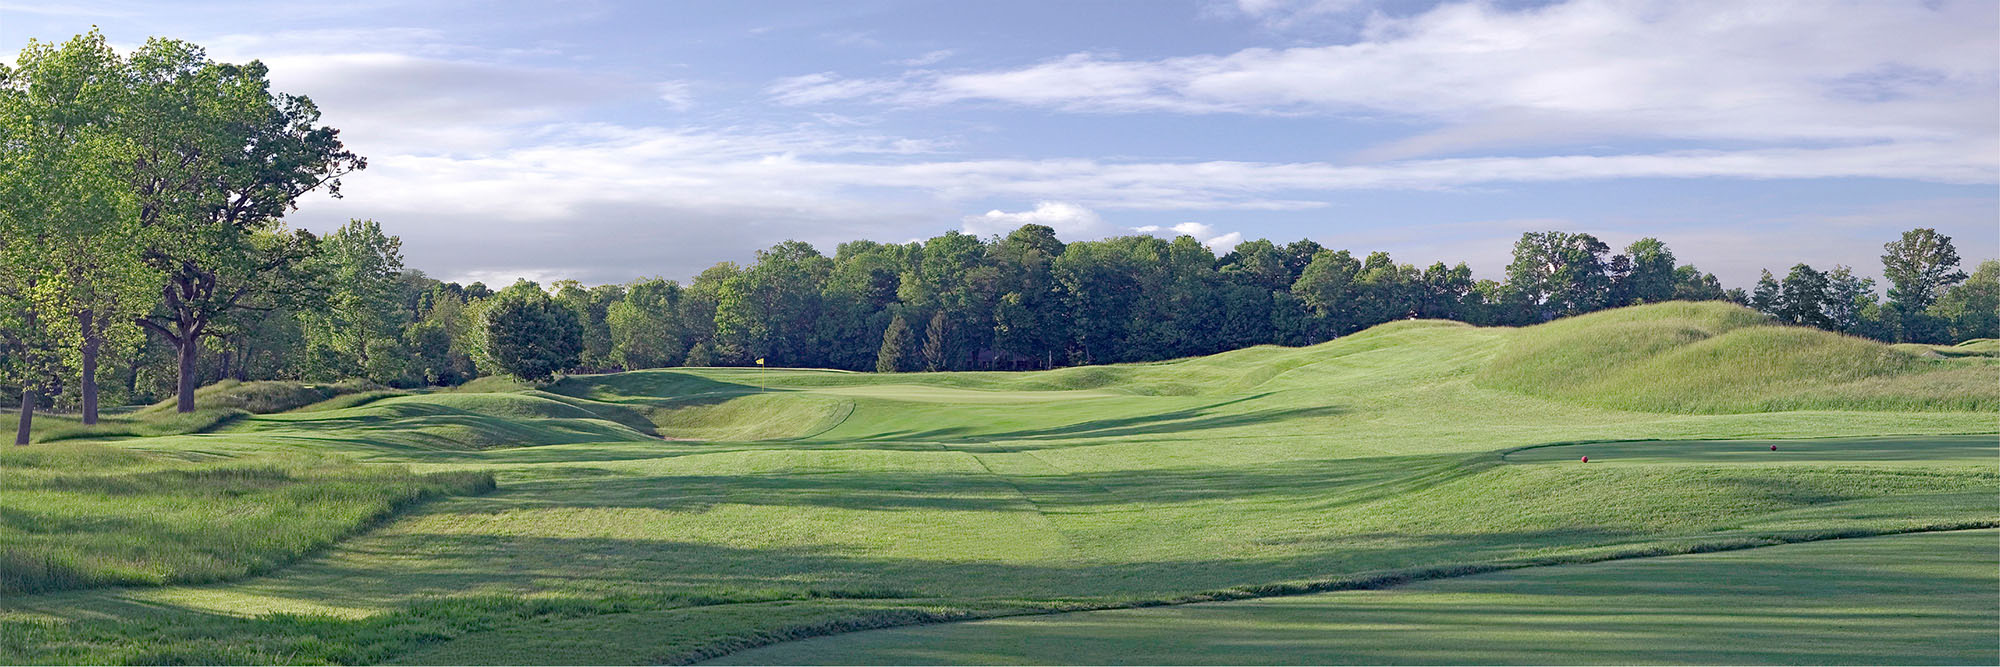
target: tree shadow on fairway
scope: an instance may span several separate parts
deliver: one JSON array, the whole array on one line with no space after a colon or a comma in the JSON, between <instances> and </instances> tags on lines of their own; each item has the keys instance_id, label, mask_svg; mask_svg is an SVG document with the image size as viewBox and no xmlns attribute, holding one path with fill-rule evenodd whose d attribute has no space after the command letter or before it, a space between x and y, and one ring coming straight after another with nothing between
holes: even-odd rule
<instances>
[{"instance_id":1,"label":"tree shadow on fairway","mask_svg":"<svg viewBox=\"0 0 2000 667\"><path fill-rule=\"evenodd\" d=\"M862 556L854 546L743 547L660 539L413 533L355 542L335 556L304 564L287 573L224 586L233 593L361 608L391 608L422 598L471 594L612 596L684 593L694 591L866 591L872 597L1138 600L1242 587L1260 588L1271 582L1328 579L1387 569L1455 566L1468 558L1519 555L1583 537L1573 533L1526 532L1484 535L1360 536L1337 549L1286 557L1218 557L1190 560L1080 562L1066 558L1013 563L977 553L937 554L937 558Z\"/></svg>"},{"instance_id":2,"label":"tree shadow on fairway","mask_svg":"<svg viewBox=\"0 0 2000 667\"><path fill-rule=\"evenodd\" d=\"M1502 459L1509 463L1529 464L1573 461L1586 454L1596 462L1789 464L1882 463L1942 461L1991 462L2000 452L2000 436L1988 435L1961 436L1914 436L1806 439L1704 440L1659 440L1586 443L1523 448L1506 453Z\"/></svg>"},{"instance_id":3,"label":"tree shadow on fairway","mask_svg":"<svg viewBox=\"0 0 2000 667\"><path fill-rule=\"evenodd\" d=\"M644 475L602 469L587 479L562 478L506 484L485 507L465 510L469 513L494 514L532 508L651 509L679 512L702 512L721 503L778 507L814 507L877 511L929 510L962 512L1033 511L1014 489L995 477L981 473L946 473L838 472L801 474L685 475Z\"/></svg>"},{"instance_id":4,"label":"tree shadow on fairway","mask_svg":"<svg viewBox=\"0 0 2000 667\"><path fill-rule=\"evenodd\" d=\"M1008 452L1050 448L1058 445L1042 444L985 445L996 442L1107 438L1165 434L1182 434L1281 422L1294 419L1331 416L1347 413L1344 408L1329 405L1294 408L1276 408L1223 413L1224 408L1270 396L1267 392L1192 408L1114 418L1088 420L1059 426L1005 431L984 431L967 425L924 430L908 429L837 441L815 441L825 444L837 442L930 441L946 443L956 449L987 452Z\"/></svg>"},{"instance_id":5,"label":"tree shadow on fairway","mask_svg":"<svg viewBox=\"0 0 2000 667\"><path fill-rule=\"evenodd\" d=\"M1992 530L1974 534L1910 535L1780 546L1733 552L1518 570L1421 582L1385 591L1343 592L1219 603L1025 617L846 634L776 645L723 659L720 664L1254 664L1622 664L1652 662L1711 664L1988 664L1997 656L1991 631L2000 618L2000 599L1993 598Z\"/></svg>"},{"instance_id":6,"label":"tree shadow on fairway","mask_svg":"<svg viewBox=\"0 0 2000 667\"><path fill-rule=\"evenodd\" d=\"M611 468L565 466L531 473L532 479L504 480L499 491L482 497L481 507L464 510L475 513L498 513L527 508L638 508L700 513L719 503L776 507L808 507L876 511L1025 512L1141 511L1152 504L1220 500L1309 503L1312 507L1328 507L1412 491L1476 472L1482 468L1462 466L1465 456L1431 455L1101 472L1074 474L1050 466L1025 472L879 471L805 471L789 470L736 474L656 474ZM870 449L811 449L832 456Z\"/></svg>"},{"instance_id":7,"label":"tree shadow on fairway","mask_svg":"<svg viewBox=\"0 0 2000 667\"><path fill-rule=\"evenodd\" d=\"M635 403L649 405L697 406L717 404L748 394L798 391L783 387L766 387L718 380L698 374L678 371L649 370L605 375L569 376L548 386L545 391L575 398L611 403Z\"/></svg>"}]
</instances>

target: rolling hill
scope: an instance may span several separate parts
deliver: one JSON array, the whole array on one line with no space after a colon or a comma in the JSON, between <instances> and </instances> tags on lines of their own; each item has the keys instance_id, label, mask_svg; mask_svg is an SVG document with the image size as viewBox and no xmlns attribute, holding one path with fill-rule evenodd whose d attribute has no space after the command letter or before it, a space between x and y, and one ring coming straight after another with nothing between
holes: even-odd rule
<instances>
[{"instance_id":1,"label":"rolling hill","mask_svg":"<svg viewBox=\"0 0 2000 667\"><path fill-rule=\"evenodd\" d=\"M1431 321L1400 321L1309 348L1257 347L1188 360L1018 373L863 374L818 370L666 369L570 377L546 387L345 397L172 434L85 438L79 444L159 460L239 461L264 456L328 456L365 470L490 475L499 482L493 493L437 497L301 562L218 585L115 588L0 597L0 660L43 662L689 662L798 637L947 620L1302 594L1490 572L1900 533L2000 526L1999 364L1984 355L1945 356L1771 324L1729 304L1669 303L1609 311L1516 330ZM1840 633L1840 624L1788 621L1797 642ZM0 545L21 544L20 526L0 522ZM1958 652L1963 661L1988 662L1999 655Z\"/></svg>"}]
</instances>

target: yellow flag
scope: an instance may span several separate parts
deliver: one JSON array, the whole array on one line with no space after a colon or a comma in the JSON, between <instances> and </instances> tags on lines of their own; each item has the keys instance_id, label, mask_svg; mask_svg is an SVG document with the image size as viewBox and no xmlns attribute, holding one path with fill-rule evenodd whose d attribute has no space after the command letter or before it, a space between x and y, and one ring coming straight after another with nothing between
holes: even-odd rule
<instances>
[{"instance_id":1,"label":"yellow flag","mask_svg":"<svg viewBox=\"0 0 2000 667\"><path fill-rule=\"evenodd\" d=\"M761 357L756 359L755 363L760 366L765 365L765 359Z\"/></svg>"}]
</instances>

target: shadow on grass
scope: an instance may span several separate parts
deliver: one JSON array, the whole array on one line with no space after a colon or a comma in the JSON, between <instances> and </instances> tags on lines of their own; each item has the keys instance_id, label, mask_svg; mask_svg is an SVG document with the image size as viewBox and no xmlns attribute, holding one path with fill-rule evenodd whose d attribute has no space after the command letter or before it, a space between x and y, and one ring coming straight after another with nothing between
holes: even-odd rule
<instances>
[{"instance_id":1,"label":"shadow on grass","mask_svg":"<svg viewBox=\"0 0 2000 667\"><path fill-rule=\"evenodd\" d=\"M641 372L588 376L570 376L545 387L545 391L575 398L610 403L640 404L655 406L695 406L716 404L747 394L789 392L798 390L781 387L766 387L722 381L692 373L674 371L650 370Z\"/></svg>"},{"instance_id":2,"label":"shadow on grass","mask_svg":"<svg viewBox=\"0 0 2000 667\"><path fill-rule=\"evenodd\" d=\"M1486 469L1458 455L1424 455L1137 471L1120 471L1073 474L1051 467L1022 473L891 471L800 472L787 470L738 474L649 474L629 469L577 466L517 471L498 493L485 497L482 508L465 508L469 513L494 513L533 508L636 508L699 512L721 503L783 507L815 507L873 511L919 510L973 512L1076 511L1138 509L1156 503L1226 500L1309 503L1314 506L1339 505L1414 491ZM818 452L871 451L867 449L823 449Z\"/></svg>"},{"instance_id":3,"label":"shadow on grass","mask_svg":"<svg viewBox=\"0 0 2000 667\"><path fill-rule=\"evenodd\" d=\"M1296 408L1275 408L1226 413L1225 408L1266 397L1266 393L1247 396L1192 408L1124 417L1090 420L1053 427L1002 431L983 431L971 426L957 426L933 429L908 429L838 440L805 439L797 442L816 444L911 441L949 441L955 449L997 452L1024 451L1058 446L1042 443L1022 445L1018 442L1124 437L1167 434L1180 434L1281 422L1294 419L1340 415L1348 412L1339 406L1319 406ZM1015 441L1002 446L979 446L1002 441Z\"/></svg>"}]
</instances>

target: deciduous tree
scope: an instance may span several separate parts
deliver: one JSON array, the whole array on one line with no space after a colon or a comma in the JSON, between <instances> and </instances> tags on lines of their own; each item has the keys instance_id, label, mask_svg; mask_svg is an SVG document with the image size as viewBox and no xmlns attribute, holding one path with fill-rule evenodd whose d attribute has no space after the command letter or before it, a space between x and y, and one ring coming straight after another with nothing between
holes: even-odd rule
<instances>
[{"instance_id":1,"label":"deciduous tree","mask_svg":"<svg viewBox=\"0 0 2000 667\"><path fill-rule=\"evenodd\" d=\"M139 222L148 232L144 258L164 276L159 306L140 323L174 345L179 355L177 409L192 411L197 353L216 319L246 305L249 296L259 292L290 294L310 285L294 273L313 249L314 240L308 233L283 233L280 220L308 192L322 190L339 197L340 176L365 167L365 160L344 148L336 130L319 124L319 109L306 97L270 92L266 66L259 62L237 65L214 62L200 47L174 40L152 39L129 58L129 97L121 133L135 144L129 181L138 199Z\"/></svg>"},{"instance_id":2,"label":"deciduous tree","mask_svg":"<svg viewBox=\"0 0 2000 667\"><path fill-rule=\"evenodd\" d=\"M558 373L569 371L579 365L582 348L582 329L574 310L557 302L533 283L523 281L497 295L493 304L484 314L487 344L493 360L506 372L531 381L547 381Z\"/></svg>"}]
</instances>

